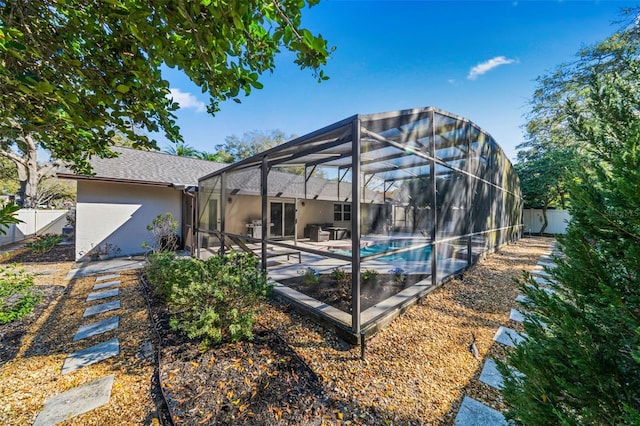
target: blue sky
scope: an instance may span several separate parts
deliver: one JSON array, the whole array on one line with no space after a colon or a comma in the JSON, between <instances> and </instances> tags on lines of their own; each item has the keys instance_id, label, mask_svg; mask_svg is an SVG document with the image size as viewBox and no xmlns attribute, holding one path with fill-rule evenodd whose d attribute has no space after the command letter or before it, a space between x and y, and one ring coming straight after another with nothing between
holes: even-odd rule
<instances>
[{"instance_id":1,"label":"blue sky","mask_svg":"<svg viewBox=\"0 0 640 426\"><path fill-rule=\"evenodd\" d=\"M619 9L636 5L631 1L338 1L325 0L304 12L303 25L315 33L321 33L336 49L324 70L331 79L318 84L309 70L301 70L293 63L294 55L287 52L280 53L274 72L262 76L263 89L254 91L239 104L232 101L221 104L221 110L214 118L204 111L207 98L178 71L166 69L164 76L170 81L175 100L182 105L176 116L186 144L199 150L212 152L230 135L242 135L247 132L279 129L288 134L302 135L357 113L365 114L411 108L433 106L467 118L492 134L511 160L515 159L517 145L523 141L522 127L537 77L551 71L559 64L573 60L579 49L603 39L619 28L613 22L620 18ZM162 150L170 143L160 136L155 137Z\"/></svg>"}]
</instances>

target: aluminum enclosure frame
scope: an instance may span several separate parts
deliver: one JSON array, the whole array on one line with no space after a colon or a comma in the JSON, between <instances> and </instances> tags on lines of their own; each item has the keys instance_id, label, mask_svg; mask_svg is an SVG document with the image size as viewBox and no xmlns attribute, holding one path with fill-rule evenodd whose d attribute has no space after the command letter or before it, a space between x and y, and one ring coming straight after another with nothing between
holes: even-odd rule
<instances>
[{"instance_id":1,"label":"aluminum enclosure frame","mask_svg":"<svg viewBox=\"0 0 640 426\"><path fill-rule=\"evenodd\" d=\"M406 251L406 247L392 248L384 252L362 255L363 237L373 235L403 236L413 248L428 245L430 249L430 283L434 288L451 275L469 267L484 253L516 239L521 235L522 200L518 178L510 162L492 137L469 120L432 107L383 113L352 116L238 162L201 178L199 196L199 235L205 237L216 235L221 252L225 250L227 240L259 245L262 269L268 270L269 246L349 263L352 277L351 300L351 333L357 337L363 329L361 302L361 269L364 264ZM351 253L347 254L301 243L297 209L307 201L325 201L350 206ZM260 197L260 219L262 234L257 238L228 228L231 217L227 213L233 198L243 195ZM290 238L272 238L269 201L288 197L294 200L296 215L295 230ZM384 225L364 230L363 215L377 211ZM404 222L395 218L396 212L404 212ZM331 174L317 177L319 168ZM344 185L351 186L346 193L340 190ZM220 209L220 219L211 212ZM298 171L283 175L285 169ZM279 180L291 183L279 185Z\"/></svg>"}]
</instances>

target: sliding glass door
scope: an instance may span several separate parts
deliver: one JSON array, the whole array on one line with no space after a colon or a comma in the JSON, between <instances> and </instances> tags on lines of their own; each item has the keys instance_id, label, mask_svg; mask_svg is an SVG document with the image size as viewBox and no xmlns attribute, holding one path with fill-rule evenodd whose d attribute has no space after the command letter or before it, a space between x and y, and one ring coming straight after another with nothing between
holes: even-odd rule
<instances>
[{"instance_id":1,"label":"sliding glass door","mask_svg":"<svg viewBox=\"0 0 640 426\"><path fill-rule=\"evenodd\" d=\"M295 203L291 202L270 202L270 221L272 225L270 229L270 237L293 237L295 233L296 214Z\"/></svg>"}]
</instances>

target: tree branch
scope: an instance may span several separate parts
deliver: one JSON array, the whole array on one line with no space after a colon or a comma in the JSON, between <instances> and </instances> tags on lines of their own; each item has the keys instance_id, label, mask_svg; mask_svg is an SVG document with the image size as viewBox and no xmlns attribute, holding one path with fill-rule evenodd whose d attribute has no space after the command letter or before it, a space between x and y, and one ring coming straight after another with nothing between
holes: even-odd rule
<instances>
[{"instance_id":1,"label":"tree branch","mask_svg":"<svg viewBox=\"0 0 640 426\"><path fill-rule=\"evenodd\" d=\"M3 149L0 149L0 156L1 156L5 157L14 162L26 166L26 162L24 158L16 153L12 151Z\"/></svg>"},{"instance_id":2,"label":"tree branch","mask_svg":"<svg viewBox=\"0 0 640 426\"><path fill-rule=\"evenodd\" d=\"M38 168L38 181L43 178L45 177L54 176L55 174L54 170L55 168L63 165L62 161L58 160L57 160L50 162L43 165Z\"/></svg>"}]
</instances>

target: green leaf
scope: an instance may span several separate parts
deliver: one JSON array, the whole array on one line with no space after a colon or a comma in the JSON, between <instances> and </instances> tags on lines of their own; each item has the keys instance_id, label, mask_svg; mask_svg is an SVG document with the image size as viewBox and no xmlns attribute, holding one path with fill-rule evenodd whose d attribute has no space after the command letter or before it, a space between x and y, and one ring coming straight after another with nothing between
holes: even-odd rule
<instances>
[{"instance_id":1,"label":"green leaf","mask_svg":"<svg viewBox=\"0 0 640 426\"><path fill-rule=\"evenodd\" d=\"M27 47L23 44L19 43L15 41L8 41L5 46L9 49L13 49L17 50L22 51L26 50Z\"/></svg>"},{"instance_id":2,"label":"green leaf","mask_svg":"<svg viewBox=\"0 0 640 426\"><path fill-rule=\"evenodd\" d=\"M119 84L116 88L118 92L123 93L123 94L128 93L130 89L129 86L123 84Z\"/></svg>"},{"instance_id":3,"label":"green leaf","mask_svg":"<svg viewBox=\"0 0 640 426\"><path fill-rule=\"evenodd\" d=\"M55 87L49 83L45 81L42 81L37 83L34 87L35 91L39 92L40 93L50 93L54 91Z\"/></svg>"},{"instance_id":4,"label":"green leaf","mask_svg":"<svg viewBox=\"0 0 640 426\"><path fill-rule=\"evenodd\" d=\"M256 80L250 80L250 85L257 89L262 89L264 87L263 84Z\"/></svg>"}]
</instances>

